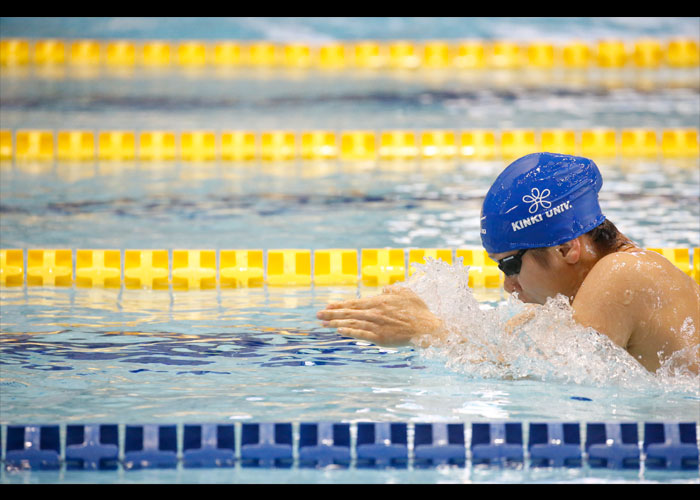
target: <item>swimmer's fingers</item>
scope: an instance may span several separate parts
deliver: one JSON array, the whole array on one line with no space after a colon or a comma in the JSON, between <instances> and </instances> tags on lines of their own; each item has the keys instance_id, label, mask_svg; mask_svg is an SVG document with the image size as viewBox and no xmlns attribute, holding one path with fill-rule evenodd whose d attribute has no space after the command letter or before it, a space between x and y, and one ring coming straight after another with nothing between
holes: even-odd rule
<instances>
[{"instance_id":1,"label":"swimmer's fingers","mask_svg":"<svg viewBox=\"0 0 700 500\"><path fill-rule=\"evenodd\" d=\"M376 327L376 325L366 321L354 319L336 319L338 320L324 321L323 326L328 327L337 328L339 331L344 329L348 329L360 331L364 331L371 334Z\"/></svg>"},{"instance_id":2,"label":"swimmer's fingers","mask_svg":"<svg viewBox=\"0 0 700 500\"><path fill-rule=\"evenodd\" d=\"M338 333L343 336L347 336L377 344L379 344L380 336L372 332L364 330L352 328L343 327L338 329Z\"/></svg>"},{"instance_id":3,"label":"swimmer's fingers","mask_svg":"<svg viewBox=\"0 0 700 500\"><path fill-rule=\"evenodd\" d=\"M370 313L366 310L346 309L328 309L317 312L317 318L325 321L349 319L369 321L376 321L376 315Z\"/></svg>"},{"instance_id":4,"label":"swimmer's fingers","mask_svg":"<svg viewBox=\"0 0 700 500\"><path fill-rule=\"evenodd\" d=\"M338 334L364 340L379 345L401 345L405 343L405 339L401 337L397 337L380 324L376 322L359 319L355 316L348 315L348 317L337 319L331 319L323 321L323 326L337 329ZM356 314L358 311L348 311ZM370 315L368 319L372 319Z\"/></svg>"}]
</instances>

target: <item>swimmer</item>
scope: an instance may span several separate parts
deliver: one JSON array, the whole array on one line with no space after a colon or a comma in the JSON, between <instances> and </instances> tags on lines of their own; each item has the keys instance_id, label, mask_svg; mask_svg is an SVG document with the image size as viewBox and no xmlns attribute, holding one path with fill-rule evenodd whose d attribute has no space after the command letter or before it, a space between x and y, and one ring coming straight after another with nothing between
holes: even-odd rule
<instances>
[{"instance_id":1,"label":"swimmer","mask_svg":"<svg viewBox=\"0 0 700 500\"><path fill-rule=\"evenodd\" d=\"M700 285L658 253L640 248L618 230L601 212L598 197L603 178L594 162L586 158L550 153L535 153L516 160L499 175L484 199L481 216L481 237L483 246L505 275L504 289L530 305L521 315L512 319L507 328L512 330L532 318L538 306L560 293L569 299L575 321L604 335L623 348L650 372L655 372L672 354L682 350L697 350L700 343ZM412 340L428 335L440 338L448 335L442 321L431 312L421 298L406 287L387 287L380 295L330 304L316 315L325 326L337 328L339 333L385 346L410 345ZM699 373L696 358L687 365L692 372Z\"/></svg>"}]
</instances>

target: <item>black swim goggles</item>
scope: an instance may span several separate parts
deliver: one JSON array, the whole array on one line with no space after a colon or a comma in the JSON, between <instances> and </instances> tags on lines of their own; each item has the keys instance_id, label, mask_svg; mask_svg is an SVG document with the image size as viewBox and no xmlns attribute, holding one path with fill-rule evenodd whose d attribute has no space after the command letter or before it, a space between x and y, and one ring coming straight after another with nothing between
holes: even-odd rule
<instances>
[{"instance_id":1,"label":"black swim goggles","mask_svg":"<svg viewBox=\"0 0 700 500\"><path fill-rule=\"evenodd\" d=\"M511 276L519 274L521 269L522 263L522 255L530 249L521 249L515 254L506 257L497 261L499 269L507 276Z\"/></svg>"}]
</instances>

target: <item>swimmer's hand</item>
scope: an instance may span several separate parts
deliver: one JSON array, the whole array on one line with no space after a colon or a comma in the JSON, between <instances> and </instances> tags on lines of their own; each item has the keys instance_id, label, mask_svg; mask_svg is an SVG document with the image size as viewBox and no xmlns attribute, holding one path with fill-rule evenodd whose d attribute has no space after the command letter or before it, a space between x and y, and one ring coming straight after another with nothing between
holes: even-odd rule
<instances>
[{"instance_id":1,"label":"swimmer's hand","mask_svg":"<svg viewBox=\"0 0 700 500\"><path fill-rule=\"evenodd\" d=\"M323 320L323 326L337 328L339 334L364 340L383 346L399 346L409 344L413 338L426 335L444 335L443 323L430 311L425 303L411 290L401 287L386 287L381 295L329 304L326 309L317 313L317 318Z\"/></svg>"},{"instance_id":2,"label":"swimmer's hand","mask_svg":"<svg viewBox=\"0 0 700 500\"><path fill-rule=\"evenodd\" d=\"M526 304L525 309L520 313L516 315L505 323L504 329L507 334L512 335L519 329L531 320L533 319L536 313L538 306L534 304Z\"/></svg>"}]
</instances>

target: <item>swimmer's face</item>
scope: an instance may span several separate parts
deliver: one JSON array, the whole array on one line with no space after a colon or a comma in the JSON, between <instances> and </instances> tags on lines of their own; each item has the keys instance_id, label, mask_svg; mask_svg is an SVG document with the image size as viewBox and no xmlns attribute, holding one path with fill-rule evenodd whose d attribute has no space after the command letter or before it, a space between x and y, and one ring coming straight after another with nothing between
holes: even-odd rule
<instances>
[{"instance_id":1,"label":"swimmer's face","mask_svg":"<svg viewBox=\"0 0 700 500\"><path fill-rule=\"evenodd\" d=\"M558 265L554 249L546 249L553 254L547 256L549 265L544 265L540 260L535 258L533 252L526 252L521 256L522 262L519 274L505 275L504 288L509 294L517 292L519 299L527 303L545 304L547 297L553 297L560 293L566 294L568 290L568 280L563 271ZM496 261L518 254L518 250L490 255L491 258Z\"/></svg>"}]
</instances>

